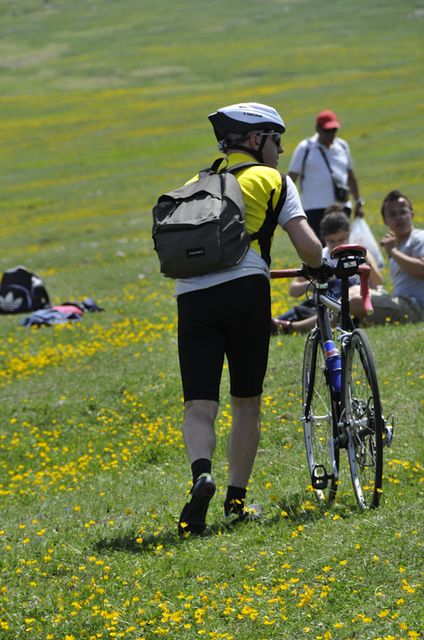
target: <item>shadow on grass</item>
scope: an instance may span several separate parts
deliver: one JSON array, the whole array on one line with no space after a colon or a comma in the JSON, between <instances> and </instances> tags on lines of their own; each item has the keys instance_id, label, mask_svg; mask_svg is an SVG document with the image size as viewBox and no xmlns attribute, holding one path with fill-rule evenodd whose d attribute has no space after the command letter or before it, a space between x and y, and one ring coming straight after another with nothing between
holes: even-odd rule
<instances>
[{"instance_id":1,"label":"shadow on grass","mask_svg":"<svg viewBox=\"0 0 424 640\"><path fill-rule=\"evenodd\" d=\"M98 552L107 551L117 551L131 553L139 553L154 552L160 544L164 547L173 547L177 546L183 542L179 537L175 531L168 530L157 534L149 534L142 536L132 533L125 534L108 539L100 540L95 544L95 548Z\"/></svg>"},{"instance_id":2,"label":"shadow on grass","mask_svg":"<svg viewBox=\"0 0 424 640\"><path fill-rule=\"evenodd\" d=\"M276 503L271 513L255 519L251 522L226 525L220 521L209 525L201 536L193 536L189 534L183 537L178 536L177 527L159 532L146 533L142 536L134 531L115 537L98 541L95 546L96 552L122 552L138 554L145 553L155 553L159 546L165 549L193 543L199 540L223 536L239 531L246 526L264 529L277 526L281 523L289 523L296 526L315 523L326 517L336 515L341 519L346 519L358 514L357 510L347 503L339 502L335 506L319 505L311 495L311 500L302 493L285 497Z\"/></svg>"},{"instance_id":3,"label":"shadow on grass","mask_svg":"<svg viewBox=\"0 0 424 640\"><path fill-rule=\"evenodd\" d=\"M208 526L203 534L194 536L190 534L183 536L178 535L176 528L166 530L159 533L147 533L142 537L137 534L132 533L98 541L95 545L96 552L112 551L116 551L139 554L140 553L155 553L158 547L169 548L173 548L195 542L199 540L211 538L230 533L238 527L229 527L219 524L213 524Z\"/></svg>"},{"instance_id":4,"label":"shadow on grass","mask_svg":"<svg viewBox=\"0 0 424 640\"><path fill-rule=\"evenodd\" d=\"M133 531L116 537L100 540L93 546L97 552L112 551L118 551L137 554L142 553L155 553L158 547L167 548L173 548L206 539L230 534L246 524L226 525L222 523L214 523L207 526L203 534L194 536L190 534L180 536L177 532L177 526L160 532L140 534ZM256 520L257 525L265 523L265 519Z\"/></svg>"},{"instance_id":5,"label":"shadow on grass","mask_svg":"<svg viewBox=\"0 0 424 640\"><path fill-rule=\"evenodd\" d=\"M273 524L281 520L292 523L294 525L299 525L312 524L325 518L337 516L340 519L348 519L358 512L346 505L331 506L318 504L309 506L299 505L295 505L291 502L282 501L277 504L282 511L278 513L271 519Z\"/></svg>"}]
</instances>

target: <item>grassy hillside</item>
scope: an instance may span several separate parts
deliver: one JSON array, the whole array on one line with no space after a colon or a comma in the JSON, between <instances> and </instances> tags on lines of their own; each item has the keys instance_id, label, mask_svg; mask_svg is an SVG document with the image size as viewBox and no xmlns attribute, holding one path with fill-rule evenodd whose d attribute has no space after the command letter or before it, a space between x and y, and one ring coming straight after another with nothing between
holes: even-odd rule
<instances>
[{"instance_id":1,"label":"grassy hillside","mask_svg":"<svg viewBox=\"0 0 424 640\"><path fill-rule=\"evenodd\" d=\"M300 422L300 373L303 337L273 340L264 399L263 438L249 493L264 509L262 521L230 532L222 527L222 505L225 489L225 441L230 427L226 370L224 376L214 471L219 488L210 510L210 535L200 540L179 541L175 526L189 483L189 470L179 429L182 411L176 348L176 317L172 283L160 277L150 235L152 205L160 192L176 186L214 158L216 149L206 115L221 105L246 99L267 102L279 109L287 122L283 171L298 140L312 133L316 111L332 107L342 119L342 135L350 142L369 221L378 237L383 231L378 207L388 189L402 188L414 200L418 225L423 225L422 144L422 91L424 3L420 0L345 1L279 0L215 2L108 0L0 0L0 271L21 263L42 274L54 303L91 296L106 310L100 314L86 314L82 323L37 331L25 330L14 316L1 316L0 383L2 410L0 417L0 637L5 639L66 640L181 638L349 640L354 638L406 640L422 637L422 513L423 407L422 326L377 328L369 331L377 362L385 413L396 414L396 439L386 456L382 507L373 513L359 514L350 489L347 462L343 459L341 492L333 510L319 510L308 487ZM275 241L274 266L294 266L297 258L283 233ZM274 312L291 307L287 283L273 283Z\"/></svg>"}]
</instances>

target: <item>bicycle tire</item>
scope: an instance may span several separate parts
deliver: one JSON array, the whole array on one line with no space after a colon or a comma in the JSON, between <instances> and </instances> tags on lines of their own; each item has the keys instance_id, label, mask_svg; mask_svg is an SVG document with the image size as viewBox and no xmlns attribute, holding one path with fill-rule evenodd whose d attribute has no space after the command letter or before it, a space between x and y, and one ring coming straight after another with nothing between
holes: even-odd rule
<instances>
[{"instance_id":1,"label":"bicycle tire","mask_svg":"<svg viewBox=\"0 0 424 640\"><path fill-rule=\"evenodd\" d=\"M379 506L382 488L383 454L383 433L384 423L373 353L366 333L361 329L355 329L352 333L345 352L345 374L342 395L343 407L343 415L348 436L348 455L353 488L359 507L363 510Z\"/></svg>"},{"instance_id":2,"label":"bicycle tire","mask_svg":"<svg viewBox=\"0 0 424 640\"><path fill-rule=\"evenodd\" d=\"M306 456L313 489L319 502L327 505L335 500L337 490L339 473L339 456L337 419L329 385L328 386L325 371L325 363L320 341L319 332L315 329L309 333L305 343L302 374L302 395L303 413L302 418L305 441ZM324 480L325 486L319 486L320 475Z\"/></svg>"}]
</instances>

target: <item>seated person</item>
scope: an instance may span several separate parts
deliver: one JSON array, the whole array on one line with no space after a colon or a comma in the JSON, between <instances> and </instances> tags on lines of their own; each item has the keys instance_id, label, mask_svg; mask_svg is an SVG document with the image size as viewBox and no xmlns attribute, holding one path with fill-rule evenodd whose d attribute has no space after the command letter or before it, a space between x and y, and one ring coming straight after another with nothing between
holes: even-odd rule
<instances>
[{"instance_id":1,"label":"seated person","mask_svg":"<svg viewBox=\"0 0 424 640\"><path fill-rule=\"evenodd\" d=\"M395 189L388 193L383 201L381 211L384 222L389 230L379 243L385 250L388 256L390 276L393 284L393 291L390 295L384 291L371 291L371 298L374 311L373 315L366 317L359 294L351 299L351 310L354 315L363 320L365 325L376 324L385 324L389 322L410 323L424 321L424 230L414 228L413 223L414 212L412 204L408 197Z\"/></svg>"},{"instance_id":2,"label":"seated person","mask_svg":"<svg viewBox=\"0 0 424 640\"><path fill-rule=\"evenodd\" d=\"M350 224L349 219L343 211L343 205L336 203L328 207L320 225L320 234L324 241L323 259L331 264L333 262L330 257L332 251L336 246L349 243ZM315 325L316 317L315 310L311 302L307 300L301 304L272 320L272 331L274 335L278 333L307 332ZM383 280L374 257L368 251L367 261L371 268L369 279L370 287L375 288L382 284ZM308 280L298 276L291 282L289 293L294 297L299 297L305 294L310 284ZM328 293L337 300L341 297L341 282L340 278L332 277L328 283ZM361 301L359 287L359 276L352 276L349 280L350 287L349 296L359 297Z\"/></svg>"}]
</instances>

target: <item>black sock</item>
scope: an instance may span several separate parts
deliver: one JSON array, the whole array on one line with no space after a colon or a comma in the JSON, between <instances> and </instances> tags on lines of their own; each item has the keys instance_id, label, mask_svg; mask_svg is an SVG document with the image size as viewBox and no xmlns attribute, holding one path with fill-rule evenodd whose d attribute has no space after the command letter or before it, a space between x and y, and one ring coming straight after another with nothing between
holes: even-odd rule
<instances>
[{"instance_id":1,"label":"black sock","mask_svg":"<svg viewBox=\"0 0 424 640\"><path fill-rule=\"evenodd\" d=\"M247 490L243 488L228 485L227 489L227 493L224 505L226 512L230 510L237 512L242 512L245 505L245 501Z\"/></svg>"},{"instance_id":2,"label":"black sock","mask_svg":"<svg viewBox=\"0 0 424 640\"><path fill-rule=\"evenodd\" d=\"M194 485L201 474L206 473L211 473L211 461L205 458L201 458L194 461L191 465L192 474L193 480Z\"/></svg>"}]
</instances>

